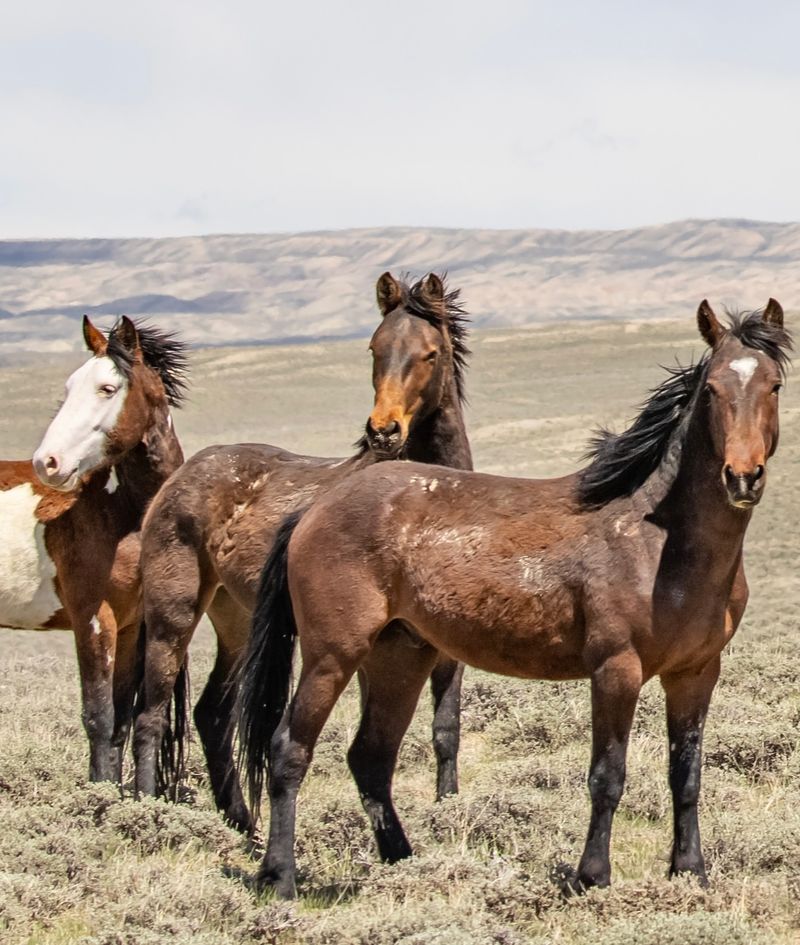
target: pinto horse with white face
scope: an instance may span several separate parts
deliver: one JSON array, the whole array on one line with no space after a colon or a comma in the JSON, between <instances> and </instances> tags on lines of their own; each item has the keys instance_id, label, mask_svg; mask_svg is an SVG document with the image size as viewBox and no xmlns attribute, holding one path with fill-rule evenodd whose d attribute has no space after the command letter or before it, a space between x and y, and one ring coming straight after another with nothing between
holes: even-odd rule
<instances>
[{"instance_id":1,"label":"pinto horse with white face","mask_svg":"<svg viewBox=\"0 0 800 945\"><path fill-rule=\"evenodd\" d=\"M121 780L123 746L128 732L136 681L137 642L141 613L141 589L139 571L139 531L145 508L162 483L182 463L182 452L171 421L170 406L179 406L184 392L186 361L183 346L169 335L122 317L107 337L85 317L82 330L92 357L72 374L66 384L65 399L30 461L0 461L0 625L14 629L71 629L75 637L81 683L84 726L90 743L90 780Z\"/></svg>"},{"instance_id":2,"label":"pinto horse with white face","mask_svg":"<svg viewBox=\"0 0 800 945\"><path fill-rule=\"evenodd\" d=\"M251 786L258 797L264 765L269 764L270 823L268 849L258 879L284 896L295 895L294 829L296 797L322 727L352 674L360 670L368 679L360 727L347 757L382 857L393 862L412 852L392 802L391 782L399 745L413 714L420 689L439 651L486 671L529 679L591 679L593 739L589 783L592 811L585 848L572 884L576 891L610 882L609 846L613 816L623 790L627 744L640 688L656 675L665 689L674 826L671 872L705 876L697 819L703 727L720 666L720 653L737 628L748 598L741 550L753 509L764 495L768 461L778 444L778 395L791 346L779 304L771 300L765 310L721 324L705 301L698 311L699 330L711 349L696 366L676 371L656 389L631 427L620 435L603 432L595 442L591 464L576 474L552 480L523 480L407 464L385 464L355 474L282 528L264 572L241 688L242 724ZM295 638L301 643L302 667L296 691L287 709ZM386 628L400 621L404 630L386 642Z\"/></svg>"}]
</instances>

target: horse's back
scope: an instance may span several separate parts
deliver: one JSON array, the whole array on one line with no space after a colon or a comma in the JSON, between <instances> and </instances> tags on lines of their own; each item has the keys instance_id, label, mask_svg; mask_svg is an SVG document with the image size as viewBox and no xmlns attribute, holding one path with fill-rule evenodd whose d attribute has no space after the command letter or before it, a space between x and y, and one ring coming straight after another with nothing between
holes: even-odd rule
<instances>
[{"instance_id":1,"label":"horse's back","mask_svg":"<svg viewBox=\"0 0 800 945\"><path fill-rule=\"evenodd\" d=\"M143 536L145 581L153 574L156 580L165 563L174 558L180 546L188 547L243 606L250 607L254 602L260 573L278 526L289 513L312 502L322 488L346 474L352 460L303 456L269 444L243 443L205 448L193 456L167 480L154 500L146 517Z\"/></svg>"}]
</instances>

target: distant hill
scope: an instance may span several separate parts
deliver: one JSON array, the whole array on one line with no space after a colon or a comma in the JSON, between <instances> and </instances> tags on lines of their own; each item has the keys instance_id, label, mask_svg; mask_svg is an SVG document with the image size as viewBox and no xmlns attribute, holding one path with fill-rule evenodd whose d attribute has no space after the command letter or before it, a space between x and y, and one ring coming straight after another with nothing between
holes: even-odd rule
<instances>
[{"instance_id":1,"label":"distant hill","mask_svg":"<svg viewBox=\"0 0 800 945\"><path fill-rule=\"evenodd\" d=\"M107 325L110 316L151 314L158 323L172 327L193 342L206 345L343 337L367 334L377 321L372 288L381 272L448 270L452 286L458 286L477 326L520 326L562 319L637 319L689 317L704 296L714 303L757 307L773 295L792 308L800 294L800 225L735 220L694 220L636 229L611 231L475 230L395 228L264 235L225 235L155 239L44 240L0 241L0 354L6 359L16 351L73 349L78 346L78 319L86 311Z\"/></svg>"}]
</instances>

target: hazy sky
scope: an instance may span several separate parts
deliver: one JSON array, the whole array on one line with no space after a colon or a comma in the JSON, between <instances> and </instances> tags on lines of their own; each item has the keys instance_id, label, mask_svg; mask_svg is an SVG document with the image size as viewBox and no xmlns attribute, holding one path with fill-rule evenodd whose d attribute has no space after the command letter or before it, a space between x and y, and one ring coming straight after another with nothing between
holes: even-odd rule
<instances>
[{"instance_id":1,"label":"hazy sky","mask_svg":"<svg viewBox=\"0 0 800 945\"><path fill-rule=\"evenodd\" d=\"M726 216L776 220L800 219L800 2L760 2L520 0L282 2L61 0L4 4L0 29L0 237L150 235L405 225L464 227L622 227L692 217Z\"/></svg>"}]
</instances>

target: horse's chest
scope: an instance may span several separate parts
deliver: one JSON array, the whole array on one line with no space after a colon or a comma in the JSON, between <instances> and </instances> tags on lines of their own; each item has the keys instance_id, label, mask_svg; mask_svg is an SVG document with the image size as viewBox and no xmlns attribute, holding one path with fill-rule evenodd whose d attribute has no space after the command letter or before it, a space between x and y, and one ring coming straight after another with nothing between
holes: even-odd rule
<instances>
[{"instance_id":1,"label":"horse's chest","mask_svg":"<svg viewBox=\"0 0 800 945\"><path fill-rule=\"evenodd\" d=\"M0 492L0 626L24 629L42 628L62 607L55 591L56 566L48 554L44 538L45 525L37 520L36 511L39 499L28 483Z\"/></svg>"}]
</instances>

